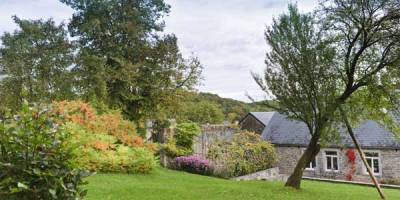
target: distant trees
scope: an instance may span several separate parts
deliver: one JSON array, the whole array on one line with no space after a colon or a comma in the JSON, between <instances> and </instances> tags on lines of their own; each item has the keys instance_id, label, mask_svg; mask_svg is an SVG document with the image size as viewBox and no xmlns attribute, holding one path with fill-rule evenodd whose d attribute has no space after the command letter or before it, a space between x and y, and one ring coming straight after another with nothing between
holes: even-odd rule
<instances>
[{"instance_id":1,"label":"distant trees","mask_svg":"<svg viewBox=\"0 0 400 200\"><path fill-rule=\"evenodd\" d=\"M185 122L189 121L201 124L210 124L233 123L237 122L245 116L248 112L255 111L271 111L271 109L262 106L263 102L248 103L228 98L224 98L214 94L203 92L196 92L180 91L175 99L178 103L169 107L165 107L169 110L164 112L168 114L167 118L171 118L175 119L179 122Z\"/></svg>"},{"instance_id":2,"label":"distant trees","mask_svg":"<svg viewBox=\"0 0 400 200\"><path fill-rule=\"evenodd\" d=\"M184 119L201 124L220 124L224 122L224 114L222 110L218 104L212 102L206 101L203 101L195 103L191 102L187 104L183 113L184 117Z\"/></svg>"},{"instance_id":3,"label":"distant trees","mask_svg":"<svg viewBox=\"0 0 400 200\"><path fill-rule=\"evenodd\" d=\"M380 116L380 122L391 120L386 111L395 108L395 100L398 96L400 53L400 5L398 1L387 0L377 1L359 1L337 0L335 1L323 1L318 11L319 21L313 14L300 14L295 6L289 6L289 13L279 16L265 32L266 39L271 49L266 58L267 67L263 77L255 75L255 79L262 89L272 96L277 104L269 106L291 118L304 122L307 126L311 135L309 144L285 185L299 189L304 168L317 154L323 141L328 141L337 128L337 124L343 121L343 116L339 111L339 107L344 107L345 112L352 111L350 116L353 122L358 122L362 119Z\"/></svg>"}]
</instances>

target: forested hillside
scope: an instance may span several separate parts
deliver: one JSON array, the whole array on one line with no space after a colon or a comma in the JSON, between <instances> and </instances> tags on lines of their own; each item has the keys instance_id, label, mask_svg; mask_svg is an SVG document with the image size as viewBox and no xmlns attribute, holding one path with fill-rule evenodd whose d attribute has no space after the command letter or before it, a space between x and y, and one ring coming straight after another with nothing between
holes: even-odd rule
<instances>
[{"instance_id":1,"label":"forested hillside","mask_svg":"<svg viewBox=\"0 0 400 200\"><path fill-rule=\"evenodd\" d=\"M272 111L268 108L261 102L247 103L233 99L220 97L216 94L202 92L196 93L187 93L182 108L186 111L182 112L185 113L183 117L187 120L193 121L201 123L223 123L224 121L233 122L240 120L243 116L252 111ZM178 120L183 119L178 116Z\"/></svg>"}]
</instances>

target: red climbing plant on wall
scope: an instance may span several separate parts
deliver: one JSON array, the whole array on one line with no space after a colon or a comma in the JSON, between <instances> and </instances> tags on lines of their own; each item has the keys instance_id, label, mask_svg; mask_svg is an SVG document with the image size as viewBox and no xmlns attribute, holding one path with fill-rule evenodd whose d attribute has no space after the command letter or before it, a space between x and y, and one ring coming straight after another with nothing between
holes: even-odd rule
<instances>
[{"instance_id":1,"label":"red climbing plant on wall","mask_svg":"<svg viewBox=\"0 0 400 200\"><path fill-rule=\"evenodd\" d=\"M346 153L347 159L348 165L349 163L349 169L346 175L346 179L350 181L353 180L353 177L356 170L355 162L356 160L356 155L354 150L352 149L348 149Z\"/></svg>"}]
</instances>

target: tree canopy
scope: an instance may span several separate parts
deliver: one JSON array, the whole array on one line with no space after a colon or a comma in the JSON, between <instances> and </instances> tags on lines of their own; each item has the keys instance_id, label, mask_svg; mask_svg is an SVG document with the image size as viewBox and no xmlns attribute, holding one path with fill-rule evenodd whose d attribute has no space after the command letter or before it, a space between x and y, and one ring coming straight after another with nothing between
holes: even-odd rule
<instances>
[{"instance_id":1,"label":"tree canopy","mask_svg":"<svg viewBox=\"0 0 400 200\"><path fill-rule=\"evenodd\" d=\"M126 0L106 1L72 0L60 0L75 10L69 28L71 35L78 38L82 52L88 52L93 59L104 59L103 66L97 65L106 72L104 78L107 90L107 101L111 106L121 108L125 115L134 120L141 120L158 114L169 102L178 89L190 89L198 83L202 68L198 59L194 58L184 59L177 45L177 38L173 35L163 34L164 23L162 19L169 11L169 6L163 0L139 1ZM84 71L88 67L83 62L81 67L78 67L77 71Z\"/></svg>"},{"instance_id":2,"label":"tree canopy","mask_svg":"<svg viewBox=\"0 0 400 200\"><path fill-rule=\"evenodd\" d=\"M0 38L3 44L0 48L0 72L3 76L1 80L1 100L3 105L6 105L14 110L22 105L23 99L33 102L49 102L53 100L64 99L68 99L73 96L72 79L68 68L73 64L73 46L67 38L68 33L64 30L64 24L56 25L52 19L46 20L24 20L14 16L13 19L19 29L11 33L5 33Z\"/></svg>"},{"instance_id":3,"label":"tree canopy","mask_svg":"<svg viewBox=\"0 0 400 200\"><path fill-rule=\"evenodd\" d=\"M4 33L1 38L3 45L0 49L0 74L1 100L3 107L16 109L20 107L23 98L31 102L49 102L53 100L76 99L82 99L86 101L103 103L113 108L120 109L127 118L141 123L150 118L164 120L175 108L179 101L180 91L191 91L201 80L202 67L199 60L194 56L186 58L181 54L177 44L177 37L172 34L165 34L163 18L169 13L170 6L162 0L118 0L114 1L68 0L60 0L75 11L68 25L68 30L63 24L57 25L52 19L44 20L24 20L14 17L14 21L18 25L19 29L12 33Z\"/></svg>"},{"instance_id":4,"label":"tree canopy","mask_svg":"<svg viewBox=\"0 0 400 200\"><path fill-rule=\"evenodd\" d=\"M297 164L293 174L288 178L287 186L299 188L301 179L305 165L311 161L319 151L323 139L328 140L341 121L341 116L338 111L340 106L345 106L350 110L362 109L365 113L356 112L352 114L353 119L371 117L375 115L390 121L391 117L381 117L388 114L383 108L391 109L395 107L395 98L398 93L395 88L398 84L398 79L400 55L400 39L399 35L400 21L400 5L398 1L359 1L338 0L334 1L323 1L315 14L301 14L294 5L289 5L289 13L281 15L265 32L267 42L271 48L266 57L266 69L264 77L254 75L255 79L262 89L272 96L277 104L270 106L292 118L302 121L306 124L312 137L305 152ZM377 99L367 98L372 96Z\"/></svg>"}]
</instances>

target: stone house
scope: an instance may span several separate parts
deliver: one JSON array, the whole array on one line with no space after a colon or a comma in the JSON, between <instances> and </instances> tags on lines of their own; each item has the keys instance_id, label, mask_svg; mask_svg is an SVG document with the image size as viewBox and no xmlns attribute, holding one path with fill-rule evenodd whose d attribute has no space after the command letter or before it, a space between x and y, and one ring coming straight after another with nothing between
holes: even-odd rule
<instances>
[{"instance_id":1,"label":"stone house","mask_svg":"<svg viewBox=\"0 0 400 200\"><path fill-rule=\"evenodd\" d=\"M251 112L244 117L239 123L241 128L259 133L266 140L274 144L279 158L278 167L281 174L291 174L296 164L306 147L311 137L305 124L301 122L289 119L283 115L276 112ZM350 137L344 128L340 128L337 142L325 145L316 157L307 167L304 172L305 177L325 178L334 179L360 181L368 181L370 180L366 170L356 150ZM379 181L387 183L400 180L400 140L396 138L393 134L377 123L373 121L365 121L358 127L354 129L355 135L365 153L367 161L372 168L375 175Z\"/></svg>"}]
</instances>

